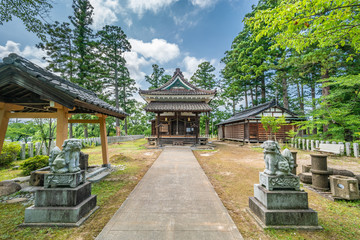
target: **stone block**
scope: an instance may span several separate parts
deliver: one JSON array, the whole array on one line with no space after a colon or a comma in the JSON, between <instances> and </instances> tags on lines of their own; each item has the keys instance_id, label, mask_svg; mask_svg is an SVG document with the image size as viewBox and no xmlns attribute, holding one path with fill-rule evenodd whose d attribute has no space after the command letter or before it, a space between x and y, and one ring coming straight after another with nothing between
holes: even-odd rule
<instances>
[{"instance_id":1,"label":"stone block","mask_svg":"<svg viewBox=\"0 0 360 240\"><path fill-rule=\"evenodd\" d=\"M54 187L69 187L74 188L81 184L85 182L85 172L86 171L82 170L81 171L73 173L53 173L45 174L44 182L44 186L45 188Z\"/></svg>"},{"instance_id":2,"label":"stone block","mask_svg":"<svg viewBox=\"0 0 360 240\"><path fill-rule=\"evenodd\" d=\"M35 207L71 207L75 206L79 204L86 199L91 196L91 183L87 182L78 186L75 188L43 188L36 191L35 196Z\"/></svg>"},{"instance_id":3,"label":"stone block","mask_svg":"<svg viewBox=\"0 0 360 240\"><path fill-rule=\"evenodd\" d=\"M307 173L301 173L298 175L300 179L301 182L308 184L312 184L312 174L309 172L305 172Z\"/></svg>"},{"instance_id":4,"label":"stone block","mask_svg":"<svg viewBox=\"0 0 360 240\"><path fill-rule=\"evenodd\" d=\"M285 226L289 228L308 227L314 227L319 230L318 221L318 217L317 212L311 209L297 209L289 210L291 209L281 210L271 210L267 209L263 204L254 197L249 197L249 207L251 211L255 214L264 225L268 227Z\"/></svg>"},{"instance_id":5,"label":"stone block","mask_svg":"<svg viewBox=\"0 0 360 240\"><path fill-rule=\"evenodd\" d=\"M277 191L269 191L259 184L254 184L254 194L255 198L263 204L268 210L275 209L308 209L308 196L307 192L301 191L283 191L285 190Z\"/></svg>"},{"instance_id":6,"label":"stone block","mask_svg":"<svg viewBox=\"0 0 360 240\"><path fill-rule=\"evenodd\" d=\"M38 170L31 172L29 183L32 186L44 186L44 178L45 174L49 174L50 173L50 169L49 171L41 171Z\"/></svg>"},{"instance_id":7,"label":"stone block","mask_svg":"<svg viewBox=\"0 0 360 240\"><path fill-rule=\"evenodd\" d=\"M310 172L311 166L312 165L302 165L302 173L306 173Z\"/></svg>"},{"instance_id":8,"label":"stone block","mask_svg":"<svg viewBox=\"0 0 360 240\"><path fill-rule=\"evenodd\" d=\"M82 152L80 152L79 163L80 165L79 166L81 170L83 170L87 171L88 167L88 162L89 154L86 154Z\"/></svg>"},{"instance_id":9,"label":"stone block","mask_svg":"<svg viewBox=\"0 0 360 240\"><path fill-rule=\"evenodd\" d=\"M333 196L349 200L353 200L360 199L359 192L358 180L354 178L345 176L335 175L333 175L329 177L331 191Z\"/></svg>"},{"instance_id":10,"label":"stone block","mask_svg":"<svg viewBox=\"0 0 360 240\"><path fill-rule=\"evenodd\" d=\"M1 182L0 183L0 196L5 196L16 192L20 190L21 190L21 188L20 184L16 183L13 181L3 181Z\"/></svg>"},{"instance_id":11,"label":"stone block","mask_svg":"<svg viewBox=\"0 0 360 240\"><path fill-rule=\"evenodd\" d=\"M25 216L24 223L65 223L75 223L79 221L83 217L89 213L90 211L96 207L96 195L92 195L87 199L80 204L74 207L38 207L32 206L26 209L25 210Z\"/></svg>"},{"instance_id":12,"label":"stone block","mask_svg":"<svg viewBox=\"0 0 360 240\"><path fill-rule=\"evenodd\" d=\"M269 175L262 172L259 173L260 184L264 186L267 189L271 191L272 190L285 189L289 190L291 189L296 190L300 190L300 182L299 177L292 174L290 175L277 176L275 175Z\"/></svg>"},{"instance_id":13,"label":"stone block","mask_svg":"<svg viewBox=\"0 0 360 240\"><path fill-rule=\"evenodd\" d=\"M20 159L24 160L26 157L26 144L22 142L20 144L21 148L20 153Z\"/></svg>"},{"instance_id":14,"label":"stone block","mask_svg":"<svg viewBox=\"0 0 360 240\"><path fill-rule=\"evenodd\" d=\"M29 142L28 145L28 154L30 158L34 156L34 146L32 142Z\"/></svg>"}]
</instances>

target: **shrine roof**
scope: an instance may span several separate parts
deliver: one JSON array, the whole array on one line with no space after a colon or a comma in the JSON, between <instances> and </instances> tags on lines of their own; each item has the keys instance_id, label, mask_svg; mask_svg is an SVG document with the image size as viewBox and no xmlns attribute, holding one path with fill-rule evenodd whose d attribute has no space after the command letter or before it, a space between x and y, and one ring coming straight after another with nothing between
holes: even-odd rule
<instances>
[{"instance_id":1,"label":"shrine roof","mask_svg":"<svg viewBox=\"0 0 360 240\"><path fill-rule=\"evenodd\" d=\"M76 84L66 80L50 72L22 57L12 52L8 57L3 58L3 63L0 63L0 101L23 105L25 107L24 111L33 112L41 112L52 111L48 101L53 101L73 110L68 112L77 113L99 113L120 118L124 118L128 114L107 103L99 98L94 92L81 87Z\"/></svg>"},{"instance_id":2,"label":"shrine roof","mask_svg":"<svg viewBox=\"0 0 360 240\"><path fill-rule=\"evenodd\" d=\"M274 98L273 100L259 105L253 107L240 112L235 114L235 115L215 125L221 125L229 123L231 123L239 121L246 119L252 118L264 111L270 108L275 107L279 108L290 115L295 119L303 119L299 117L296 114L285 108L281 106L280 107Z\"/></svg>"},{"instance_id":3,"label":"shrine roof","mask_svg":"<svg viewBox=\"0 0 360 240\"><path fill-rule=\"evenodd\" d=\"M183 75L179 68L177 68L172 78L166 83L160 87L155 89L144 90L140 90L139 93L142 95L195 95L212 95L216 94L216 90L206 90L198 88L186 80Z\"/></svg>"},{"instance_id":4,"label":"shrine roof","mask_svg":"<svg viewBox=\"0 0 360 240\"><path fill-rule=\"evenodd\" d=\"M212 109L207 103L203 102L150 102L145 108L146 111L151 112L208 112L212 110Z\"/></svg>"}]
</instances>

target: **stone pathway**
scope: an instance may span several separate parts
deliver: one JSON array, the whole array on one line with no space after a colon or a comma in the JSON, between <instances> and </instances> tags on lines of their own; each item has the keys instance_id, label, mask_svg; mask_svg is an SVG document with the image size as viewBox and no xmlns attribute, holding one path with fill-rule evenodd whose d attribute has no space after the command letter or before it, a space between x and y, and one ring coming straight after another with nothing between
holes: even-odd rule
<instances>
[{"instance_id":1,"label":"stone pathway","mask_svg":"<svg viewBox=\"0 0 360 240\"><path fill-rule=\"evenodd\" d=\"M242 237L212 186L189 147L165 147L165 149L123 204L107 224L96 239L113 240L111 239L132 240L142 239L167 240L212 240L216 239L223 240L233 240L242 239Z\"/></svg>"}]
</instances>

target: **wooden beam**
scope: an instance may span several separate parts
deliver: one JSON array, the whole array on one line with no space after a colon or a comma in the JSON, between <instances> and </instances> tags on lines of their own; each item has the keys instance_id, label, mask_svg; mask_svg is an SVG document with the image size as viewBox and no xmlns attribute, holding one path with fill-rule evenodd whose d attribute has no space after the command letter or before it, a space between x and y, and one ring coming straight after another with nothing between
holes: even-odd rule
<instances>
[{"instance_id":1,"label":"wooden beam","mask_svg":"<svg viewBox=\"0 0 360 240\"><path fill-rule=\"evenodd\" d=\"M57 114L56 112L57 118L57 131L56 142L56 146L62 149L63 142L67 139L68 133L68 119L67 115L68 109L64 107L61 109L57 109Z\"/></svg>"},{"instance_id":2,"label":"wooden beam","mask_svg":"<svg viewBox=\"0 0 360 240\"><path fill-rule=\"evenodd\" d=\"M9 119L6 115L8 115L5 113L7 113L5 108L0 108L0 153L1 153L4 141L5 141L5 137L8 125Z\"/></svg>"},{"instance_id":3,"label":"wooden beam","mask_svg":"<svg viewBox=\"0 0 360 240\"><path fill-rule=\"evenodd\" d=\"M91 123L93 124L100 123L100 120L98 119L70 119L69 118L68 123Z\"/></svg>"},{"instance_id":4,"label":"wooden beam","mask_svg":"<svg viewBox=\"0 0 360 240\"><path fill-rule=\"evenodd\" d=\"M100 124L100 132L101 142L102 150L103 166L109 166L109 165L108 146L106 130L106 119L105 117L101 117L99 118Z\"/></svg>"},{"instance_id":5,"label":"wooden beam","mask_svg":"<svg viewBox=\"0 0 360 240\"><path fill-rule=\"evenodd\" d=\"M35 112L21 112L11 113L9 112L5 115L10 118L57 118L57 113L43 112L33 113Z\"/></svg>"}]
</instances>

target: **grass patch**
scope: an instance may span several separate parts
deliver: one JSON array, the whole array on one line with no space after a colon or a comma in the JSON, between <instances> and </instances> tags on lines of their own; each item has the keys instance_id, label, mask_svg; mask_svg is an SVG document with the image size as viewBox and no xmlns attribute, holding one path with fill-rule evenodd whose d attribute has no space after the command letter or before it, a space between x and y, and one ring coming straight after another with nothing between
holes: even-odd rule
<instances>
[{"instance_id":1,"label":"grass patch","mask_svg":"<svg viewBox=\"0 0 360 240\"><path fill-rule=\"evenodd\" d=\"M162 150L154 149L148 150L140 146L146 141L136 140L135 143L126 142L122 144L112 144L111 147L110 159L113 159L115 155L125 156L113 165L124 165L126 169L113 171L107 178L100 182L92 184L92 194L97 194L97 205L101 207L79 228L18 228L19 224L23 223L25 208L28 207L21 204L10 204L0 203L0 239L57 239L55 240L75 239L90 240L96 237L124 201L156 159ZM89 153L95 163L102 163L101 155L95 154L95 158L92 152L101 151L101 147L84 149L84 153ZM132 150L129 152L126 146L132 146Z\"/></svg>"},{"instance_id":2,"label":"grass patch","mask_svg":"<svg viewBox=\"0 0 360 240\"><path fill-rule=\"evenodd\" d=\"M217 152L209 156L202 156L199 152L194 151L195 155L231 216L242 235L246 239L359 239L360 233L360 201L355 201L351 202L345 201L333 202L309 190L305 189L308 193L309 201L309 207L317 211L319 219L319 224L325 229L318 231L284 230L269 229L264 231L260 228L255 221L246 211L248 204L248 197L254 196L253 188L254 184L259 182L259 171L263 170L264 166L262 149L252 148L249 145L241 146L234 144L217 142L216 145ZM357 162L352 159L345 158L343 162ZM335 160L341 161L339 157Z\"/></svg>"}]
</instances>

